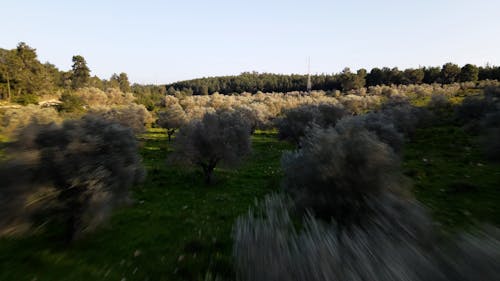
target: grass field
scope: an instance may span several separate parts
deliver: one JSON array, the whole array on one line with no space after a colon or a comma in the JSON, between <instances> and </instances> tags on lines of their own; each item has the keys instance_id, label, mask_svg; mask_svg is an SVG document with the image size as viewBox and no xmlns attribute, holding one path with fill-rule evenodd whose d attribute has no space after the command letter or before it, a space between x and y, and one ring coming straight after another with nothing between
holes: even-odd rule
<instances>
[{"instance_id":1,"label":"grass field","mask_svg":"<svg viewBox=\"0 0 500 281\"><path fill-rule=\"evenodd\" d=\"M201 174L195 170L168 166L165 160L170 148L163 131L154 128L142 137L142 153L148 173L147 180L133 191L134 205L117 211L108 224L68 247L59 242L56 229L51 228L28 237L16 238L1 238L0 243L0 280L203 280L207 272L229 278L233 277L231 258L231 229L236 217L245 212L253 204L254 200L279 189L280 177L280 158L283 151L292 148L287 143L277 141L275 132L257 132L253 137L253 153L237 170L216 169L216 184L205 187ZM403 170L414 182L414 191L418 199L428 206L445 231L453 231L473 226L475 222L488 222L500 226L500 165L495 165L484 161L475 138L467 135L458 127L439 126L418 131L414 139L405 146Z\"/></svg>"}]
</instances>

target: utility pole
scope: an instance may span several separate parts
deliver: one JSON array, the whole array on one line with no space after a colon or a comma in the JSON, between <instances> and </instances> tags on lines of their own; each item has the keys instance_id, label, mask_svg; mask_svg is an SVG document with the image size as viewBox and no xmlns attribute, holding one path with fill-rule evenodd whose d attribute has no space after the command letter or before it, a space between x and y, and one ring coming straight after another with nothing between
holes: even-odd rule
<instances>
[{"instance_id":1,"label":"utility pole","mask_svg":"<svg viewBox=\"0 0 500 281\"><path fill-rule=\"evenodd\" d=\"M310 72L310 57L308 57L308 75L307 86L307 90L308 94L311 94L312 86Z\"/></svg>"}]
</instances>

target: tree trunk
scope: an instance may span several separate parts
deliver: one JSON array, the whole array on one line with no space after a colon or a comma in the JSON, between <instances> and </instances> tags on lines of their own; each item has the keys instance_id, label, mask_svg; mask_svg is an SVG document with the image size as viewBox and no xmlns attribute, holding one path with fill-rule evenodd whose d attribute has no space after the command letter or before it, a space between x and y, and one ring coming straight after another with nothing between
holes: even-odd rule
<instances>
[{"instance_id":1,"label":"tree trunk","mask_svg":"<svg viewBox=\"0 0 500 281\"><path fill-rule=\"evenodd\" d=\"M207 169L204 171L205 177L205 184L209 185L212 184L213 180L213 169L211 170Z\"/></svg>"},{"instance_id":2,"label":"tree trunk","mask_svg":"<svg viewBox=\"0 0 500 281\"><path fill-rule=\"evenodd\" d=\"M171 136L175 133L175 129L167 129L168 141L169 142L171 142Z\"/></svg>"},{"instance_id":3,"label":"tree trunk","mask_svg":"<svg viewBox=\"0 0 500 281\"><path fill-rule=\"evenodd\" d=\"M83 214L90 198L89 194L85 194L85 187L72 187L74 188L69 188L61 192L59 199L63 202L65 206L63 210L63 216L66 216L66 222L65 242L70 243L74 241L77 237L78 232L82 229L83 223Z\"/></svg>"},{"instance_id":4,"label":"tree trunk","mask_svg":"<svg viewBox=\"0 0 500 281\"><path fill-rule=\"evenodd\" d=\"M213 183L213 174L214 168L215 168L218 161L216 158L215 159L211 159L208 164L203 163L203 164L200 165L202 166L205 178L205 182L208 186L209 185Z\"/></svg>"},{"instance_id":5,"label":"tree trunk","mask_svg":"<svg viewBox=\"0 0 500 281\"><path fill-rule=\"evenodd\" d=\"M75 239L82 222L81 217L81 215L82 209L73 205L75 209L68 211L71 212L66 223L66 227L65 240L68 244L74 241Z\"/></svg>"},{"instance_id":6,"label":"tree trunk","mask_svg":"<svg viewBox=\"0 0 500 281\"><path fill-rule=\"evenodd\" d=\"M7 101L10 102L11 98L10 80L10 78L7 72L7 78L6 76L7 80Z\"/></svg>"}]
</instances>

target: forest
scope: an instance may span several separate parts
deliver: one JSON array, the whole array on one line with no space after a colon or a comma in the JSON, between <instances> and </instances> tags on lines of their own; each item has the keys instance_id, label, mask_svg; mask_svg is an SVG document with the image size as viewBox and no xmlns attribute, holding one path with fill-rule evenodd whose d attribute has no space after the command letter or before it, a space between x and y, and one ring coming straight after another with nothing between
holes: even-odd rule
<instances>
[{"instance_id":1,"label":"forest","mask_svg":"<svg viewBox=\"0 0 500 281\"><path fill-rule=\"evenodd\" d=\"M500 67L447 64L442 66L402 70L386 67L311 76L312 90L307 92L308 75L246 72L236 76L208 77L162 85L131 84L126 73L113 74L108 80L93 76L84 56L73 55L71 70L62 71L52 64L39 62L36 49L21 42L14 50L0 49L0 280L231 280L254 281L295 280L323 280L496 281L500 273Z\"/></svg>"}]
</instances>

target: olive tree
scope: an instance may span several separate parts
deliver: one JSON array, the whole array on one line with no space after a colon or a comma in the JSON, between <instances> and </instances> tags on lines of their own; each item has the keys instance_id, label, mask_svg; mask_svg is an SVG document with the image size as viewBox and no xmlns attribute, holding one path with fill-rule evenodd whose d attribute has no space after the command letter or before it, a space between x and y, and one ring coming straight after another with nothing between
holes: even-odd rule
<instances>
[{"instance_id":1,"label":"olive tree","mask_svg":"<svg viewBox=\"0 0 500 281\"><path fill-rule=\"evenodd\" d=\"M68 120L59 125L54 124L44 125L34 124L24 129L17 138L9 147L9 155L32 154L30 161L18 163L19 169L12 169L12 159L2 165L0 170L4 173L8 171L12 172L2 191L0 198L23 198L25 194L26 186L30 186L30 191L35 192L42 189L49 189L53 194L44 205L52 207L51 216L46 219L58 219L63 221L66 226L66 241L72 241L82 233L90 230L103 221L115 206L125 203L128 199L129 189L143 178L144 172L138 152L136 138L130 129L90 115L78 120ZM22 212L26 206L25 200L18 199L18 209L12 209L8 212L2 213L2 220L8 221L10 217ZM31 171L25 175L26 170Z\"/></svg>"},{"instance_id":2,"label":"olive tree","mask_svg":"<svg viewBox=\"0 0 500 281\"><path fill-rule=\"evenodd\" d=\"M241 119L239 115L228 111L205 114L201 120L195 120L181 128L177 134L174 143L174 153L171 160L180 163L184 163L196 165L202 168L206 183L209 184L213 182L213 171L217 165L233 166L237 164L241 161L243 156L247 155L251 151L250 130L250 124L245 120Z\"/></svg>"},{"instance_id":3,"label":"olive tree","mask_svg":"<svg viewBox=\"0 0 500 281\"><path fill-rule=\"evenodd\" d=\"M133 103L131 103L124 106L119 106L108 108L96 108L89 111L89 114L94 115L99 118L120 124L120 125L131 128L136 134L143 133L150 124L152 123L153 119L151 114L144 105L140 105Z\"/></svg>"},{"instance_id":4,"label":"olive tree","mask_svg":"<svg viewBox=\"0 0 500 281\"><path fill-rule=\"evenodd\" d=\"M389 120L391 120L397 130L405 135L405 137L411 138L415 133L416 129L421 125L422 125L424 120L429 117L429 112L425 109L421 108L411 105L407 99L393 99L386 103L381 106L380 113L386 115Z\"/></svg>"},{"instance_id":5,"label":"olive tree","mask_svg":"<svg viewBox=\"0 0 500 281\"><path fill-rule=\"evenodd\" d=\"M32 123L44 124L48 124L52 122L59 123L61 122L61 118L58 113L54 108L44 108L34 105L28 105L26 106L22 106L18 108L14 108L6 109L0 116L0 132L3 134L13 136L20 130Z\"/></svg>"},{"instance_id":6,"label":"olive tree","mask_svg":"<svg viewBox=\"0 0 500 281\"><path fill-rule=\"evenodd\" d=\"M0 184L0 234L8 234L22 231L23 227L29 224L29 219L32 213L32 208L27 206L28 198L37 190L39 185L38 178L39 163L37 154L30 151L21 151L9 160L0 163L0 177L2 180L2 184Z\"/></svg>"},{"instance_id":7,"label":"olive tree","mask_svg":"<svg viewBox=\"0 0 500 281\"><path fill-rule=\"evenodd\" d=\"M399 159L388 145L378 140L375 134L363 128L353 126L339 132L333 128L324 129L317 127L312 128L303 139L301 149L284 154L282 161L282 166L284 173L283 188L290 194L300 209L312 211L315 216L327 220L334 219L341 229L348 228L352 225L360 224L362 219L371 213L370 201L384 194L389 193L399 197L404 197L407 192L404 178L401 173Z\"/></svg>"},{"instance_id":8,"label":"olive tree","mask_svg":"<svg viewBox=\"0 0 500 281\"><path fill-rule=\"evenodd\" d=\"M175 104L168 107L165 111L161 111L157 113L157 117L158 117L156 122L158 126L166 129L168 137L168 141L171 142L171 137L175 132L178 129L187 122L187 118L186 114L182 108L179 104Z\"/></svg>"},{"instance_id":9,"label":"olive tree","mask_svg":"<svg viewBox=\"0 0 500 281\"><path fill-rule=\"evenodd\" d=\"M404 137L402 133L398 131L389 117L384 114L371 112L366 114L354 116L345 117L339 120L335 128L339 133L355 129L360 130L365 129L375 134L378 139L392 148L397 153L401 153L404 142Z\"/></svg>"},{"instance_id":10,"label":"olive tree","mask_svg":"<svg viewBox=\"0 0 500 281\"><path fill-rule=\"evenodd\" d=\"M304 136L309 127L313 124L315 124L321 127L325 128L329 126L334 126L338 120L347 115L347 111L340 107L334 105L324 104L318 105L303 105L287 110L281 118L277 119L276 124L279 131L279 138L287 140L299 147L301 138Z\"/></svg>"}]
</instances>

